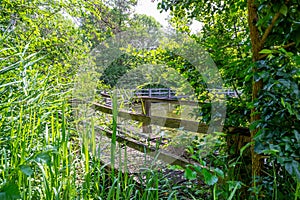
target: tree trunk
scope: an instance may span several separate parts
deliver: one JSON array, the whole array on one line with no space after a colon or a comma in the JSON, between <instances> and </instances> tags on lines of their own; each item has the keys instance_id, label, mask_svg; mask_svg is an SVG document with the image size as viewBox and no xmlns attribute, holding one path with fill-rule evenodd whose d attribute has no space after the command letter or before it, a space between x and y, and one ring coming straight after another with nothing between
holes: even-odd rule
<instances>
[{"instance_id":1,"label":"tree trunk","mask_svg":"<svg viewBox=\"0 0 300 200\"><path fill-rule=\"evenodd\" d=\"M254 4L255 0L249 0L247 1L248 13L248 23L250 31L250 36L252 48L253 58L252 56L253 62L255 62L259 60L259 52L261 51L262 47L262 46L258 29L257 30L256 24L258 20L257 9L256 5ZM251 140L253 143L251 147L252 161L252 177L255 178L255 176L259 176L261 175L262 165L262 156L258 154L255 153L254 148L254 137L258 131L258 129L253 129L255 130L251 130ZM253 78L252 89L252 101L253 101L257 98L259 93L263 86L262 80L255 82ZM260 115L256 113L257 109L253 108L251 111L251 123L260 119ZM258 69L254 65L253 70L254 73L258 71Z\"/></svg>"}]
</instances>

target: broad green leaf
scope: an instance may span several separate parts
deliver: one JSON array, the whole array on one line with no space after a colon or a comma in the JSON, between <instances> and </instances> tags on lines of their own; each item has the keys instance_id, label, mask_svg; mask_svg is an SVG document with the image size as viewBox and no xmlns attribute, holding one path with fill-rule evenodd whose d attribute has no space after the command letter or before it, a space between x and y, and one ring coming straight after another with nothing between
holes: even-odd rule
<instances>
[{"instance_id":1,"label":"broad green leaf","mask_svg":"<svg viewBox=\"0 0 300 200\"><path fill-rule=\"evenodd\" d=\"M273 51L268 49L264 49L262 50L258 53L265 54L272 54L273 52Z\"/></svg>"},{"instance_id":2,"label":"broad green leaf","mask_svg":"<svg viewBox=\"0 0 300 200\"><path fill-rule=\"evenodd\" d=\"M300 182L300 165L298 161L293 160L292 162L292 166L294 174L295 175L297 180Z\"/></svg>"},{"instance_id":3,"label":"broad green leaf","mask_svg":"<svg viewBox=\"0 0 300 200\"><path fill-rule=\"evenodd\" d=\"M284 86L287 88L290 88L290 80L282 79L277 80Z\"/></svg>"},{"instance_id":4,"label":"broad green leaf","mask_svg":"<svg viewBox=\"0 0 300 200\"><path fill-rule=\"evenodd\" d=\"M293 131L296 139L299 144L300 141L300 134L295 128Z\"/></svg>"},{"instance_id":5,"label":"broad green leaf","mask_svg":"<svg viewBox=\"0 0 300 200\"><path fill-rule=\"evenodd\" d=\"M1 188L0 189L0 199L7 200L9 200L20 199L21 197L20 193L19 188L16 184L12 183L7 183Z\"/></svg>"},{"instance_id":6,"label":"broad green leaf","mask_svg":"<svg viewBox=\"0 0 300 200\"><path fill-rule=\"evenodd\" d=\"M287 108L289 113L291 114L289 115L293 115L294 113L293 109L292 108L290 103L286 102L285 101L286 107Z\"/></svg>"},{"instance_id":7,"label":"broad green leaf","mask_svg":"<svg viewBox=\"0 0 300 200\"><path fill-rule=\"evenodd\" d=\"M193 168L195 171L196 172L201 173L202 167L200 166L194 165Z\"/></svg>"},{"instance_id":8,"label":"broad green leaf","mask_svg":"<svg viewBox=\"0 0 300 200\"><path fill-rule=\"evenodd\" d=\"M261 153L265 150L265 146L260 142L256 142L254 147L254 151L259 154Z\"/></svg>"},{"instance_id":9,"label":"broad green leaf","mask_svg":"<svg viewBox=\"0 0 300 200\"><path fill-rule=\"evenodd\" d=\"M40 152L42 153L38 153L35 158L35 161L39 163L45 163L50 164L51 159L48 153L46 152Z\"/></svg>"},{"instance_id":10,"label":"broad green leaf","mask_svg":"<svg viewBox=\"0 0 300 200\"><path fill-rule=\"evenodd\" d=\"M26 176L31 176L33 173L33 171L30 166L26 165L22 165L21 164L20 169Z\"/></svg>"},{"instance_id":11,"label":"broad green leaf","mask_svg":"<svg viewBox=\"0 0 300 200\"><path fill-rule=\"evenodd\" d=\"M288 143L286 143L285 146L285 151L287 151L291 152L293 150L290 144Z\"/></svg>"},{"instance_id":12,"label":"broad green leaf","mask_svg":"<svg viewBox=\"0 0 300 200\"><path fill-rule=\"evenodd\" d=\"M197 173L191 169L190 168L186 168L188 169L185 169L185 174L184 172L185 177L189 180L195 180L197 176Z\"/></svg>"},{"instance_id":13,"label":"broad green leaf","mask_svg":"<svg viewBox=\"0 0 300 200\"><path fill-rule=\"evenodd\" d=\"M205 183L209 185L214 185L216 182L217 184L218 178L216 175L214 175L206 169L204 168L203 167L202 172L203 177L204 175Z\"/></svg>"},{"instance_id":14,"label":"broad green leaf","mask_svg":"<svg viewBox=\"0 0 300 200\"><path fill-rule=\"evenodd\" d=\"M286 16L288 11L288 7L284 4L283 4L280 9L279 12L285 16Z\"/></svg>"},{"instance_id":15,"label":"broad green leaf","mask_svg":"<svg viewBox=\"0 0 300 200\"><path fill-rule=\"evenodd\" d=\"M169 166L169 169L174 170L183 170L183 168L181 166L177 165L173 165Z\"/></svg>"},{"instance_id":16,"label":"broad green leaf","mask_svg":"<svg viewBox=\"0 0 300 200\"><path fill-rule=\"evenodd\" d=\"M288 172L290 175L295 176L295 177L299 182L300 180L300 166L299 162L298 162L294 160L293 161L287 162L286 162L284 166L285 166L285 168Z\"/></svg>"}]
</instances>

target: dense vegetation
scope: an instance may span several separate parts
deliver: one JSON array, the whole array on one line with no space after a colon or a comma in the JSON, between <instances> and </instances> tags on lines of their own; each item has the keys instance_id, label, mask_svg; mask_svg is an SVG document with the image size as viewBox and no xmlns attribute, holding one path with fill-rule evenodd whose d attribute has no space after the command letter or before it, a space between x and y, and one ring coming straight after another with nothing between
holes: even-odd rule
<instances>
[{"instance_id":1,"label":"dense vegetation","mask_svg":"<svg viewBox=\"0 0 300 200\"><path fill-rule=\"evenodd\" d=\"M189 37L208 52L213 59L223 79L223 87L240 91L238 98L226 98L227 112L223 133L218 133L218 137L211 141L210 135L201 138L195 137L193 143L185 148L189 157L201 165L187 166L184 173L187 180L184 184L176 183L161 171L149 168L143 171L139 176L139 181L125 173L118 172L102 163L95 153L95 137L93 124L85 129L90 134L83 134L69 100L73 98L74 85L79 78L80 70L92 68L96 66L90 55L91 50L95 49L100 43L125 31L133 31L143 33L143 38L151 40L162 35L161 25L154 18L143 15L132 14L136 0L59 1L39 0L1 0L0 5L0 167L0 199L296 199L300 199L300 53L300 4L298 0L273 1L269 0L227 1L159 0L158 9L170 11L173 28L167 33L171 35L179 32ZM137 49L132 46L121 50L123 54L117 59L112 60L111 64L102 72L96 71L97 79L93 81L97 88L112 88L118 84L118 79L129 71L150 63L152 66L163 65L180 73L194 90L198 101L208 103L192 114L201 122L210 123L211 113L210 97L206 91L206 81L189 60L172 53L172 44L164 44L145 49ZM194 18L204 24L200 33L192 34L188 25ZM99 114L98 124L115 130L117 125L115 120L108 122ZM168 77L168 72L153 68L160 76L153 78ZM239 131L229 134L232 127L239 127ZM85 87L82 93L95 95L94 91L87 92ZM212 151L207 152L207 145L213 146ZM149 85L162 85L154 81ZM248 138L247 129L252 133ZM113 113L115 118L117 114L115 108Z\"/></svg>"}]
</instances>

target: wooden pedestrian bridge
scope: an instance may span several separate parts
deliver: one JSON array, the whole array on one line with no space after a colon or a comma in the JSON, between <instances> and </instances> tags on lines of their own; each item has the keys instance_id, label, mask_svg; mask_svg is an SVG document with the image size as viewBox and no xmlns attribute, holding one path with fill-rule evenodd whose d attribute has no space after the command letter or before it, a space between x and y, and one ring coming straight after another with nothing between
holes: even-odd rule
<instances>
[{"instance_id":1,"label":"wooden pedestrian bridge","mask_svg":"<svg viewBox=\"0 0 300 200\"><path fill-rule=\"evenodd\" d=\"M140 152L156 152L157 145L155 145L157 137L151 138L151 131L152 133L151 125L154 125L171 129L180 129L178 130L204 134L208 133L209 125L193 120L182 119L165 116L151 116L151 104L159 102L172 104L194 106L202 106L199 102L188 100L188 96L182 95L176 95L175 91L169 88L151 88L149 89L143 89L135 90L131 95L131 101L140 103L142 108L142 113L136 113L126 110L118 109L117 114L118 118L125 120L131 120L142 124L142 129L141 133L137 132L133 135L143 136L148 135L145 141L130 137L133 134L119 126L117 131L116 140L119 143L123 143L130 148ZM73 105L85 103L89 105L94 110L106 114L111 115L113 114L112 101L112 94L102 91L100 94L102 98L102 102L84 102L86 101L75 99L71 101ZM162 150L156 158L169 163L172 159L172 163L179 166L184 167L189 164L193 163L193 161L187 159L169 152ZM240 134L246 137L250 136L248 128L240 128L230 127L225 131L229 134ZM109 138L113 137L113 132L108 128L97 126L95 126L95 130L105 135ZM226 95L233 97L237 96L236 92L229 90L214 90L213 92ZM152 141L152 146L145 143L147 141ZM164 140L164 138L160 137L160 141Z\"/></svg>"}]
</instances>

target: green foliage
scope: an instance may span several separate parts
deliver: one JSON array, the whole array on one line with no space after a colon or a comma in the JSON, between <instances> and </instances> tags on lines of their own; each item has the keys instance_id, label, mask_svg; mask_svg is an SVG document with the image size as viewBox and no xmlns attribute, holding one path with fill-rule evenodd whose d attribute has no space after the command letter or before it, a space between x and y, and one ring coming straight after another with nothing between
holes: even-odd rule
<instances>
[{"instance_id":1,"label":"green foliage","mask_svg":"<svg viewBox=\"0 0 300 200\"><path fill-rule=\"evenodd\" d=\"M1 187L0 192L0 198L4 200L10 200L19 199L21 198L19 189L17 185L13 183L7 183Z\"/></svg>"},{"instance_id":2,"label":"green foliage","mask_svg":"<svg viewBox=\"0 0 300 200\"><path fill-rule=\"evenodd\" d=\"M209 186L210 192L207 198L216 199L232 199L235 197L243 195L242 191L245 190L245 185L242 181L238 180L239 175L246 178L244 174L240 171L235 169L240 167L241 163L240 159L242 155L238 158L231 159L229 154L227 145L228 145L222 136L217 134L213 137L210 135L200 138L196 137L193 141L193 144L187 148L187 152L193 160L197 161L198 164L193 165L189 165L185 170L185 175L188 179L193 180L203 180L205 184Z\"/></svg>"},{"instance_id":3,"label":"green foliage","mask_svg":"<svg viewBox=\"0 0 300 200\"><path fill-rule=\"evenodd\" d=\"M265 167L269 170L265 177L260 177L264 184L271 186L252 188L259 194L266 193L265 195L276 199L280 193L281 197L291 194L290 198L294 198L293 194L297 193L295 184L299 181L299 147L298 142L299 112L299 24L299 1L254 1L225 1L214 0L210 1L194 1L186 0L173 2L175 1L160 1L159 8L163 10L171 10L173 21L179 30L189 31L182 28L182 19L187 20L196 19L205 24L200 34L191 36L205 46L217 65L227 86L243 91L238 99L228 99L226 126L249 126L251 130L260 128L259 132L255 137L255 151L260 154L266 154L270 156L265 162L264 166L271 162L275 168ZM247 21L246 7L249 2L251 7L257 8L257 18L250 22ZM258 40L250 45L250 37L249 22L258 27ZM252 86L260 80L262 81L263 88L258 98L251 96ZM257 63L252 63L250 48L260 49L260 56ZM250 123L250 110L257 108L256 113L260 115L260 120ZM293 188L287 187L284 183L284 178L288 179ZM278 174L269 172L276 170Z\"/></svg>"},{"instance_id":4,"label":"green foliage","mask_svg":"<svg viewBox=\"0 0 300 200\"><path fill-rule=\"evenodd\" d=\"M276 2L270 1L258 1L258 6L259 16L258 14L259 19L257 23L258 28L262 35L267 29L267 28L270 23L270 17L274 16L278 13L280 13L280 18L276 22L269 35L266 42L266 47L273 47L279 45L287 44L291 42L295 42L297 47L299 47L300 40L299 36L300 26L298 22L300 17L299 8L299 3L297 0L285 1L287 2L281 1ZM290 49L290 50L295 49L295 47Z\"/></svg>"},{"instance_id":5,"label":"green foliage","mask_svg":"<svg viewBox=\"0 0 300 200\"><path fill-rule=\"evenodd\" d=\"M251 57L249 43L249 35L247 31L247 19L245 7L246 6L245 2L239 1L232 1L226 2L213 0L215 1L178 1L175 3L170 3L170 1L162 1L159 7L166 10L170 9L175 24L180 26L182 18L186 18L189 20L195 19L203 23L203 27L198 34L191 35L195 40L201 44L206 51L210 53L210 55L216 64L222 76L224 83L224 87L232 88L237 91L243 91L240 95L238 99L231 98L227 99L227 109L226 126L245 126L249 123L250 119L249 115L250 111L247 107L247 102L251 101L251 96L249 95L251 92L251 80L249 79L245 81L245 77L249 74L249 68L251 61ZM208 122L210 111L208 107L198 114L203 116L204 121ZM186 76L190 79L193 77L198 77L188 70ZM207 94L204 94L200 97L204 102L207 98ZM194 78L193 83L201 83L201 81ZM199 90L199 86L196 86L196 91ZM190 70L190 65L186 67Z\"/></svg>"},{"instance_id":6,"label":"green foliage","mask_svg":"<svg viewBox=\"0 0 300 200\"><path fill-rule=\"evenodd\" d=\"M299 80L300 71L299 64L295 64L295 58L299 57L297 55L290 57L287 52L274 56L272 56L267 60L258 62L259 68L263 70L255 76L257 80L264 79L265 84L260 96L254 106L260 107L261 119L257 125L263 129L256 135L256 141L257 141L255 149L258 153L265 153L275 157L280 164L286 169L288 173L298 181L300 180L300 166L299 161L300 157L299 152L300 152L299 139L300 126L299 122L300 118L300 105Z\"/></svg>"},{"instance_id":7,"label":"green foliage","mask_svg":"<svg viewBox=\"0 0 300 200\"><path fill-rule=\"evenodd\" d=\"M133 66L136 62L136 61L138 58L134 56L126 54L124 54L110 64L104 71L100 79L101 80L107 85L111 86L111 87L115 86L122 77L124 75L131 69L135 66Z\"/></svg>"},{"instance_id":8,"label":"green foliage","mask_svg":"<svg viewBox=\"0 0 300 200\"><path fill-rule=\"evenodd\" d=\"M129 22L130 24L130 28L137 29L145 29L147 31L151 31L155 32L159 30L162 26L163 25L159 24L154 17L149 16L142 14L134 14L132 18Z\"/></svg>"},{"instance_id":9,"label":"green foliage","mask_svg":"<svg viewBox=\"0 0 300 200\"><path fill-rule=\"evenodd\" d=\"M77 21L78 21L79 27L82 32L82 38L85 42L89 44L91 48L95 48L103 41L109 37L122 31L124 31L129 20L129 17L131 13L131 7L137 3L131 0L126 2L122 1L122 3L118 1L111 1L97 0L95 1L78 1L77 6L73 9L69 7L68 8Z\"/></svg>"}]
</instances>

